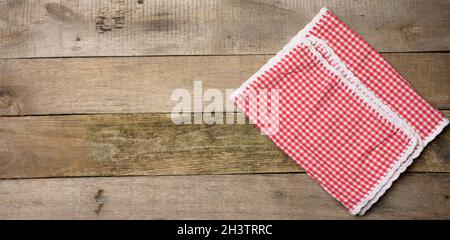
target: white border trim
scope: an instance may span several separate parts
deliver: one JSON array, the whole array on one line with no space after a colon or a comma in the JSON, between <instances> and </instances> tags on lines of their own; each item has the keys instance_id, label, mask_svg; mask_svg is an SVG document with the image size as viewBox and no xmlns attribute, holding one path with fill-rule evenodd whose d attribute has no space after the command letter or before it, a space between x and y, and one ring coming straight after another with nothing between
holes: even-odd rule
<instances>
[{"instance_id":1,"label":"white border trim","mask_svg":"<svg viewBox=\"0 0 450 240\"><path fill-rule=\"evenodd\" d=\"M435 128L424 140L424 144L425 146L436 138L443 130L449 123L449 120L445 118L443 118Z\"/></svg>"}]
</instances>

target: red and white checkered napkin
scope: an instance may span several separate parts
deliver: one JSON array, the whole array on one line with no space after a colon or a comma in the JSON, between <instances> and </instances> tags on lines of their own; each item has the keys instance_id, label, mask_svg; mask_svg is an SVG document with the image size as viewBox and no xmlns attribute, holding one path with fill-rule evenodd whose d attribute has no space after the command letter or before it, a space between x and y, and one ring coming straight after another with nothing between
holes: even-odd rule
<instances>
[{"instance_id":1,"label":"red and white checkered napkin","mask_svg":"<svg viewBox=\"0 0 450 240\"><path fill-rule=\"evenodd\" d=\"M379 199L392 183L420 153L425 145L435 137L448 123L441 113L430 105L414 91L410 85L385 61L383 57L326 9L322 9L312 22L296 36L273 58L231 95L231 99L246 116L284 152L294 160L329 193L349 209L351 214L363 214Z\"/></svg>"}]
</instances>

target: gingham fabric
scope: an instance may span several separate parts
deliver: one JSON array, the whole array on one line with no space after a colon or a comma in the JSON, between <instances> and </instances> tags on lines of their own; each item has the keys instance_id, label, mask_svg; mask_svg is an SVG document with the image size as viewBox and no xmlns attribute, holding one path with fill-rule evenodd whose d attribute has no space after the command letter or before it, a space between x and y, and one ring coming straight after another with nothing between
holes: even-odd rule
<instances>
[{"instance_id":1,"label":"gingham fabric","mask_svg":"<svg viewBox=\"0 0 450 240\"><path fill-rule=\"evenodd\" d=\"M326 9L322 9L318 16L274 57L237 90L231 95L231 99L244 114L285 153L296 162L329 193L346 207L353 214L363 214L379 199L392 183L420 153L425 145L441 131L448 122L439 111L433 108L413 90L411 86L371 47Z\"/></svg>"},{"instance_id":2,"label":"gingham fabric","mask_svg":"<svg viewBox=\"0 0 450 240\"><path fill-rule=\"evenodd\" d=\"M394 111L403 119L404 119L419 133L424 145L425 145L434 138L436 133L446 121L443 115L417 94L407 81L371 46L328 10L324 8L314 20L314 24L301 33L306 37L313 36L326 42L339 58L356 77L382 101Z\"/></svg>"},{"instance_id":3,"label":"gingham fabric","mask_svg":"<svg viewBox=\"0 0 450 240\"><path fill-rule=\"evenodd\" d=\"M313 45L325 60L339 72L341 73L344 78L348 80L350 84L354 85L358 90L365 93L365 97L371 100L374 105L378 106L377 111L383 112L385 114L395 122L399 124L401 128L408 132L410 136L416 138L417 142L416 146L414 149L413 154L409 155L407 159L401 165L392 175L389 179L386 179L381 188L368 202L360 211L359 214L364 214L381 196L391 185L394 180L398 178L399 174L404 171L411 164L413 159L419 155L423 148L423 144L419 135L406 121L402 119L378 99L374 96L373 92L369 90L352 74L340 60L326 43L319 39L312 37L308 37L311 41Z\"/></svg>"}]
</instances>

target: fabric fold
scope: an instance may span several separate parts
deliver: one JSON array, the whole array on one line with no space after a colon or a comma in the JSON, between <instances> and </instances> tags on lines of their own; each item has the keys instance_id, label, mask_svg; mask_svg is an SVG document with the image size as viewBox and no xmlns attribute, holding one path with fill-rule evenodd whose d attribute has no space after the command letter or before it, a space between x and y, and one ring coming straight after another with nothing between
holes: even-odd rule
<instances>
[{"instance_id":1,"label":"fabric fold","mask_svg":"<svg viewBox=\"0 0 450 240\"><path fill-rule=\"evenodd\" d=\"M318 15L279 52L229 97L246 116L284 152L298 164L330 194L347 208L351 214L364 214L386 191L399 176L421 152L428 142L432 140L448 123L441 113L420 97L406 81L382 56L327 9L323 8Z\"/></svg>"}]
</instances>

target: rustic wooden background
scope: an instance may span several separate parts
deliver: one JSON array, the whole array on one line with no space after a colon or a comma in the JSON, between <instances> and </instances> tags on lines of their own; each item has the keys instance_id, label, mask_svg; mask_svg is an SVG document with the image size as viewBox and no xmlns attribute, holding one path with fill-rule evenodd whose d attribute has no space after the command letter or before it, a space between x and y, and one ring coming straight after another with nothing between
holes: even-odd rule
<instances>
[{"instance_id":1,"label":"rustic wooden background","mask_svg":"<svg viewBox=\"0 0 450 240\"><path fill-rule=\"evenodd\" d=\"M205 88L236 88L272 56L325 5L359 33L388 59L430 103L450 118L450 0L344 0L336 1L314 0L136 0L132 1L118 0L0 0L0 179L0 218L17 219L43 218L82 219L168 219L240 218L283 219L388 219L392 218L435 219L450 219L450 131L446 131L427 147L424 153L365 217L353 217L276 148L251 125L172 125L169 112L174 104L169 97L175 88L192 89L194 80L202 80Z\"/></svg>"}]
</instances>

